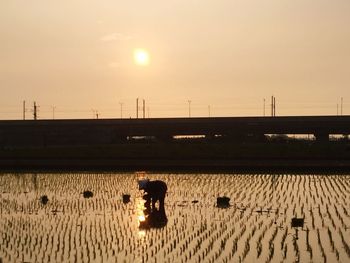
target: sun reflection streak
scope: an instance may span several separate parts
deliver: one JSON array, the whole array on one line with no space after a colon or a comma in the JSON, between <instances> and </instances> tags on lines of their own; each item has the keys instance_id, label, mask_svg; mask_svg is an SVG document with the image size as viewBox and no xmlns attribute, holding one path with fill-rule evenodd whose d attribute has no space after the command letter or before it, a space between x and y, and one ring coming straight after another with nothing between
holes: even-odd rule
<instances>
[{"instance_id":1,"label":"sun reflection streak","mask_svg":"<svg viewBox=\"0 0 350 263\"><path fill-rule=\"evenodd\" d=\"M145 238L146 234L146 231L144 230L140 230L138 233L138 237L141 239Z\"/></svg>"},{"instance_id":2,"label":"sun reflection streak","mask_svg":"<svg viewBox=\"0 0 350 263\"><path fill-rule=\"evenodd\" d=\"M145 205L144 207L145 200L141 199L143 198L138 198L136 201L136 214L137 218L138 228L139 228L142 221L143 223L146 219L146 217L144 213ZM140 230L140 228L138 232L138 236L140 239L144 238L146 234L144 230Z\"/></svg>"},{"instance_id":3,"label":"sun reflection streak","mask_svg":"<svg viewBox=\"0 0 350 263\"><path fill-rule=\"evenodd\" d=\"M145 216L143 215L139 215L138 218L139 223L145 221Z\"/></svg>"}]
</instances>

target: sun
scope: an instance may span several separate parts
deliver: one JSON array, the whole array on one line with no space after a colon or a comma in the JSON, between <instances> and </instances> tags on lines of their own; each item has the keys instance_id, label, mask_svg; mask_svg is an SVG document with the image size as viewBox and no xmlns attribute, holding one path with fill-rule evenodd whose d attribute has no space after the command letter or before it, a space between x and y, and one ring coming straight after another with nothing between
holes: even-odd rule
<instances>
[{"instance_id":1,"label":"sun","mask_svg":"<svg viewBox=\"0 0 350 263\"><path fill-rule=\"evenodd\" d=\"M147 66L149 63L149 54L146 50L142 49L135 49L134 52L134 60L137 65L143 66Z\"/></svg>"}]
</instances>

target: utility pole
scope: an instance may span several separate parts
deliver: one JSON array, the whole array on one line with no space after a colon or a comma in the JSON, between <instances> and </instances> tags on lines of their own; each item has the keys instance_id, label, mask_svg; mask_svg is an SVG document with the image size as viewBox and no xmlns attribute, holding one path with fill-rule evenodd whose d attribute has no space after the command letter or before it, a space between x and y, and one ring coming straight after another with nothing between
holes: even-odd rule
<instances>
[{"instance_id":1,"label":"utility pole","mask_svg":"<svg viewBox=\"0 0 350 263\"><path fill-rule=\"evenodd\" d=\"M25 120L25 100L23 100L23 120Z\"/></svg>"},{"instance_id":2,"label":"utility pole","mask_svg":"<svg viewBox=\"0 0 350 263\"><path fill-rule=\"evenodd\" d=\"M55 119L55 111L56 107L54 106L52 106L52 118Z\"/></svg>"},{"instance_id":3,"label":"utility pole","mask_svg":"<svg viewBox=\"0 0 350 263\"><path fill-rule=\"evenodd\" d=\"M33 114L34 120L37 120L37 106L35 101L34 103L33 110Z\"/></svg>"},{"instance_id":4,"label":"utility pole","mask_svg":"<svg viewBox=\"0 0 350 263\"><path fill-rule=\"evenodd\" d=\"M188 104L189 108L188 107L189 113L189 118L191 118L191 100L188 100Z\"/></svg>"},{"instance_id":5,"label":"utility pole","mask_svg":"<svg viewBox=\"0 0 350 263\"><path fill-rule=\"evenodd\" d=\"M98 119L99 117L98 110L94 109L92 109L93 115L93 119L96 119L94 118Z\"/></svg>"},{"instance_id":6,"label":"utility pole","mask_svg":"<svg viewBox=\"0 0 350 263\"><path fill-rule=\"evenodd\" d=\"M265 97L263 100L263 115L265 118Z\"/></svg>"},{"instance_id":7,"label":"utility pole","mask_svg":"<svg viewBox=\"0 0 350 263\"><path fill-rule=\"evenodd\" d=\"M95 113L96 119L99 119L99 115L98 110L95 110Z\"/></svg>"},{"instance_id":8,"label":"utility pole","mask_svg":"<svg viewBox=\"0 0 350 263\"><path fill-rule=\"evenodd\" d=\"M146 112L145 99L142 99L142 117L145 118ZM136 101L136 117L138 120L139 116L139 111L141 108L139 106L139 98L137 98Z\"/></svg>"},{"instance_id":9,"label":"utility pole","mask_svg":"<svg viewBox=\"0 0 350 263\"><path fill-rule=\"evenodd\" d=\"M145 120L145 99L143 99L143 117Z\"/></svg>"},{"instance_id":10,"label":"utility pole","mask_svg":"<svg viewBox=\"0 0 350 263\"><path fill-rule=\"evenodd\" d=\"M271 100L271 116L273 117L274 112L273 111L273 106L274 108L273 104L274 102L274 98L272 95Z\"/></svg>"},{"instance_id":11,"label":"utility pole","mask_svg":"<svg viewBox=\"0 0 350 263\"><path fill-rule=\"evenodd\" d=\"M274 117L276 116L276 101L274 96L272 96L271 99L271 116Z\"/></svg>"},{"instance_id":12,"label":"utility pole","mask_svg":"<svg viewBox=\"0 0 350 263\"><path fill-rule=\"evenodd\" d=\"M342 117L343 113L343 97L341 97L341 107L340 114Z\"/></svg>"},{"instance_id":13,"label":"utility pole","mask_svg":"<svg viewBox=\"0 0 350 263\"><path fill-rule=\"evenodd\" d=\"M123 116L123 103L122 102L118 103L120 104L120 117L122 120Z\"/></svg>"},{"instance_id":14,"label":"utility pole","mask_svg":"<svg viewBox=\"0 0 350 263\"><path fill-rule=\"evenodd\" d=\"M138 120L138 115L139 105L138 107L139 98L137 98L136 101L136 117Z\"/></svg>"},{"instance_id":15,"label":"utility pole","mask_svg":"<svg viewBox=\"0 0 350 263\"><path fill-rule=\"evenodd\" d=\"M337 104L337 117L339 114L339 104Z\"/></svg>"},{"instance_id":16,"label":"utility pole","mask_svg":"<svg viewBox=\"0 0 350 263\"><path fill-rule=\"evenodd\" d=\"M210 119L211 115L211 107L212 106L208 105L208 116Z\"/></svg>"}]
</instances>

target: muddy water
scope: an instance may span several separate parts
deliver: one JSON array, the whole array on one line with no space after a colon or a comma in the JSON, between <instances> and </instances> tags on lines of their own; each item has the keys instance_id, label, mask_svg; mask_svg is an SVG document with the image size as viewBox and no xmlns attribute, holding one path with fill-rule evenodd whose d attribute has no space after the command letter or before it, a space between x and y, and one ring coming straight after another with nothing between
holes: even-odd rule
<instances>
[{"instance_id":1,"label":"muddy water","mask_svg":"<svg viewBox=\"0 0 350 263\"><path fill-rule=\"evenodd\" d=\"M240 262L350 262L350 175L297 175L285 174L278 175L244 174L126 174L108 173L98 174L49 174L0 174L0 259L4 262ZM142 194L138 189L137 179L144 178L164 180L169 186L164 208L147 209ZM216 203L217 196L226 196L230 198L230 208L217 208ZM292 227L291 222L294 217L304 219L304 227ZM83 192L89 190L94 194L91 198L84 198ZM123 202L122 194L130 194L130 202ZM43 195L47 195L48 201L45 206L40 199Z\"/></svg>"}]
</instances>

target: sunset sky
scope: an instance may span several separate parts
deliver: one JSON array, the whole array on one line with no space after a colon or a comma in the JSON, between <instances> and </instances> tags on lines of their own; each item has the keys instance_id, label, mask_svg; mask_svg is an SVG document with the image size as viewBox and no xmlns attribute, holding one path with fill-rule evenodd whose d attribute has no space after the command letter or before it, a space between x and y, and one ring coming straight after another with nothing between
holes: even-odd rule
<instances>
[{"instance_id":1,"label":"sunset sky","mask_svg":"<svg viewBox=\"0 0 350 263\"><path fill-rule=\"evenodd\" d=\"M101 1L85 0L63 0L59 1L37 0L1 0L0 8L0 119L22 119L22 100L27 102L28 119L34 100L39 106L39 119L52 118L52 110L55 106L55 118L93 118L96 110L101 118L120 118L120 103L123 103L123 118L135 117L135 98L145 99L150 117L187 117L190 99L192 117L209 116L209 104L211 116L263 116L263 99L266 98L266 116L270 113L269 107L271 95L276 96L276 115L308 115L337 114L337 106L343 96L343 114L350 114L350 0L344 0L200 0ZM138 49L146 53L134 55ZM141 60L135 62L137 55Z\"/></svg>"}]
</instances>

